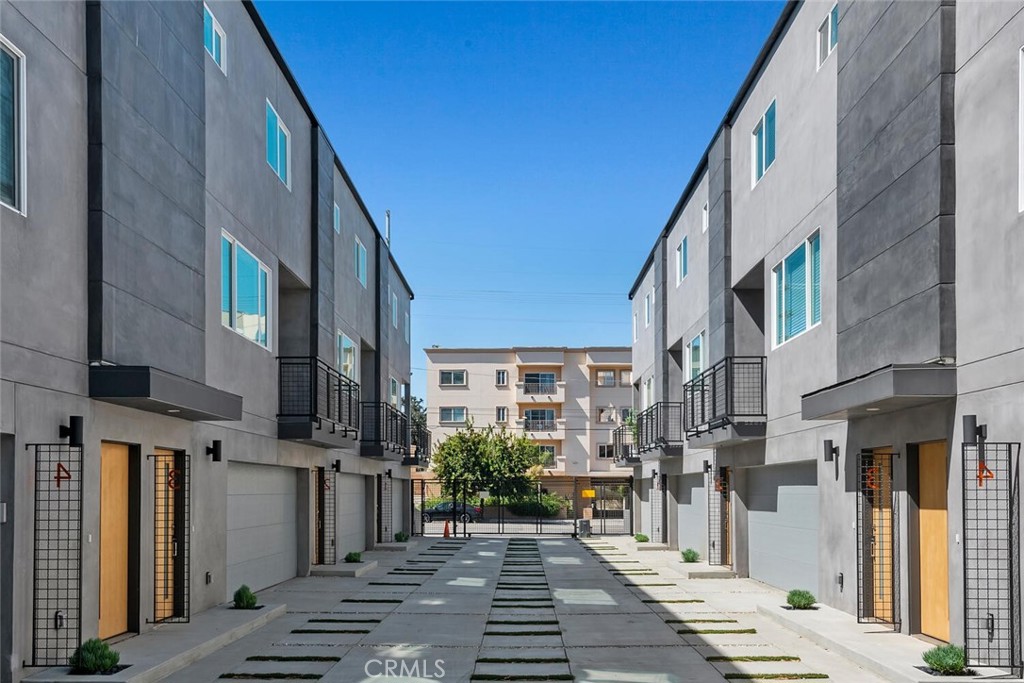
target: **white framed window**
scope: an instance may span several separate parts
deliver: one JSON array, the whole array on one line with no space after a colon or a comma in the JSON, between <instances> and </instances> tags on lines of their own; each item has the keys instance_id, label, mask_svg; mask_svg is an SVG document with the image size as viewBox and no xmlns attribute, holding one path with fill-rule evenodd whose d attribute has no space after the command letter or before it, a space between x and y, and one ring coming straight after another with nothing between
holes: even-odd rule
<instances>
[{"instance_id":1,"label":"white framed window","mask_svg":"<svg viewBox=\"0 0 1024 683\"><path fill-rule=\"evenodd\" d=\"M541 454L540 464L545 468L554 468L556 465L556 448L552 445L540 445L539 447Z\"/></svg>"},{"instance_id":2,"label":"white framed window","mask_svg":"<svg viewBox=\"0 0 1024 683\"><path fill-rule=\"evenodd\" d=\"M399 307L397 294L393 291L391 291L391 316L394 329L398 329L399 323Z\"/></svg>"},{"instance_id":3,"label":"white framed window","mask_svg":"<svg viewBox=\"0 0 1024 683\"><path fill-rule=\"evenodd\" d=\"M598 458L603 459L609 459L614 458L614 444L598 444Z\"/></svg>"},{"instance_id":4,"label":"white framed window","mask_svg":"<svg viewBox=\"0 0 1024 683\"><path fill-rule=\"evenodd\" d=\"M24 54L0 34L0 203L24 215L26 202L25 181L26 176L25 91L26 70Z\"/></svg>"},{"instance_id":5,"label":"white framed window","mask_svg":"<svg viewBox=\"0 0 1024 683\"><path fill-rule=\"evenodd\" d=\"M818 69L823 64L836 48L838 41L838 4L833 6L825 20L821 23L817 32L817 39Z\"/></svg>"},{"instance_id":6,"label":"white framed window","mask_svg":"<svg viewBox=\"0 0 1024 683\"><path fill-rule=\"evenodd\" d=\"M207 5L204 2L204 43L205 49L222 71L226 74L226 54L225 47L226 35L223 29Z\"/></svg>"},{"instance_id":7,"label":"white framed window","mask_svg":"<svg viewBox=\"0 0 1024 683\"><path fill-rule=\"evenodd\" d=\"M616 374L615 370L597 370L595 382L597 387L612 387L616 386Z\"/></svg>"},{"instance_id":8,"label":"white framed window","mask_svg":"<svg viewBox=\"0 0 1024 683\"><path fill-rule=\"evenodd\" d=\"M631 370L619 370L619 383L621 387L629 387L632 383L632 374Z\"/></svg>"},{"instance_id":9,"label":"white framed window","mask_svg":"<svg viewBox=\"0 0 1024 683\"><path fill-rule=\"evenodd\" d=\"M466 407L441 407L439 410L439 419L442 424L461 424L466 422L467 411Z\"/></svg>"},{"instance_id":10,"label":"white framed window","mask_svg":"<svg viewBox=\"0 0 1024 683\"><path fill-rule=\"evenodd\" d=\"M358 381L357 373L358 351L357 345L346 335L339 331L337 337L337 369L345 376L354 381Z\"/></svg>"},{"instance_id":11,"label":"white framed window","mask_svg":"<svg viewBox=\"0 0 1024 683\"><path fill-rule=\"evenodd\" d=\"M637 313L634 313L632 323L632 338L634 343L638 341L638 317Z\"/></svg>"},{"instance_id":12,"label":"white framed window","mask_svg":"<svg viewBox=\"0 0 1024 683\"><path fill-rule=\"evenodd\" d=\"M507 370L501 369L495 370L495 385L500 387L504 387L508 385L508 374Z\"/></svg>"},{"instance_id":13,"label":"white framed window","mask_svg":"<svg viewBox=\"0 0 1024 683\"><path fill-rule=\"evenodd\" d=\"M645 409L653 405L654 399L653 378L649 378L644 381L642 397L642 407Z\"/></svg>"},{"instance_id":14,"label":"white framed window","mask_svg":"<svg viewBox=\"0 0 1024 683\"><path fill-rule=\"evenodd\" d=\"M410 337L411 333L410 324L410 316L409 312L405 312L404 317L405 342L410 344Z\"/></svg>"},{"instance_id":15,"label":"white framed window","mask_svg":"<svg viewBox=\"0 0 1024 683\"><path fill-rule=\"evenodd\" d=\"M398 407L399 395L399 382L393 377L389 377L389 401L393 407Z\"/></svg>"},{"instance_id":16,"label":"white framed window","mask_svg":"<svg viewBox=\"0 0 1024 683\"><path fill-rule=\"evenodd\" d=\"M709 225L709 207L708 202L705 202L702 207L701 216L702 233L706 233L708 229Z\"/></svg>"},{"instance_id":17,"label":"white framed window","mask_svg":"<svg viewBox=\"0 0 1024 683\"><path fill-rule=\"evenodd\" d=\"M757 184L774 162L776 157L776 101L773 100L758 121L752 133L752 169L753 173L752 186Z\"/></svg>"},{"instance_id":18,"label":"white framed window","mask_svg":"<svg viewBox=\"0 0 1024 683\"><path fill-rule=\"evenodd\" d=\"M819 324L821 319L820 246L820 231L816 231L772 269L772 300L774 328L774 345L778 346Z\"/></svg>"},{"instance_id":19,"label":"white framed window","mask_svg":"<svg viewBox=\"0 0 1024 683\"><path fill-rule=\"evenodd\" d=\"M688 381L693 379L700 375L704 370L705 361L704 348L704 338L705 334L703 331L687 344L687 373Z\"/></svg>"},{"instance_id":20,"label":"white framed window","mask_svg":"<svg viewBox=\"0 0 1024 683\"><path fill-rule=\"evenodd\" d=\"M367 285L367 254L366 249L362 242L356 236L354 246L354 266L357 279L365 289Z\"/></svg>"},{"instance_id":21,"label":"white framed window","mask_svg":"<svg viewBox=\"0 0 1024 683\"><path fill-rule=\"evenodd\" d=\"M439 374L439 382L441 386L466 386L467 382L467 370L441 370Z\"/></svg>"},{"instance_id":22,"label":"white framed window","mask_svg":"<svg viewBox=\"0 0 1024 683\"><path fill-rule=\"evenodd\" d=\"M508 411L507 407L503 406L496 406L495 419L496 424L506 424L508 421Z\"/></svg>"},{"instance_id":23,"label":"white framed window","mask_svg":"<svg viewBox=\"0 0 1024 683\"><path fill-rule=\"evenodd\" d=\"M688 241L687 237L683 237L676 249L676 284L679 286L688 274Z\"/></svg>"},{"instance_id":24,"label":"white framed window","mask_svg":"<svg viewBox=\"0 0 1024 683\"><path fill-rule=\"evenodd\" d=\"M645 328L650 326L652 320L653 300L654 293L653 290L645 295L644 304L644 314Z\"/></svg>"},{"instance_id":25,"label":"white framed window","mask_svg":"<svg viewBox=\"0 0 1024 683\"><path fill-rule=\"evenodd\" d=\"M226 232L222 232L221 280L222 284L221 309L223 325L265 348L270 349L270 306L269 302L271 274L270 269Z\"/></svg>"},{"instance_id":26,"label":"white framed window","mask_svg":"<svg viewBox=\"0 0 1024 683\"><path fill-rule=\"evenodd\" d=\"M621 407L620 410L620 421L625 423L633 416L633 411L631 407Z\"/></svg>"},{"instance_id":27,"label":"white framed window","mask_svg":"<svg viewBox=\"0 0 1024 683\"><path fill-rule=\"evenodd\" d=\"M597 413L596 420L599 423L605 424L610 423L614 423L617 411L614 407L607 407L603 408L599 408Z\"/></svg>"},{"instance_id":28,"label":"white framed window","mask_svg":"<svg viewBox=\"0 0 1024 683\"><path fill-rule=\"evenodd\" d=\"M266 100L266 156L268 165L272 168L281 181L291 190L290 132L281 119L269 100Z\"/></svg>"},{"instance_id":29,"label":"white framed window","mask_svg":"<svg viewBox=\"0 0 1024 683\"><path fill-rule=\"evenodd\" d=\"M332 218L333 228L336 234L341 234L341 213L340 208L337 203L333 203L333 209Z\"/></svg>"}]
</instances>

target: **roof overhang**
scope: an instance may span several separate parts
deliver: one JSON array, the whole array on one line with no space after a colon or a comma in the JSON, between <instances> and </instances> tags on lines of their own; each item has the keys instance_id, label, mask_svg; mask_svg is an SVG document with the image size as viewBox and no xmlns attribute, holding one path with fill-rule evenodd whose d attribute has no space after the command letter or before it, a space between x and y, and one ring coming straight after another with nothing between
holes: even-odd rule
<instances>
[{"instance_id":1,"label":"roof overhang","mask_svg":"<svg viewBox=\"0 0 1024 683\"><path fill-rule=\"evenodd\" d=\"M89 370L89 397L102 401L192 421L231 421L240 420L242 415L242 397L150 366L91 366Z\"/></svg>"},{"instance_id":2,"label":"roof overhang","mask_svg":"<svg viewBox=\"0 0 1024 683\"><path fill-rule=\"evenodd\" d=\"M854 379L818 390L802 397L802 419L807 420L847 420L866 417L908 409L956 397L957 386L956 366L929 364L925 365L891 365Z\"/></svg>"}]
</instances>

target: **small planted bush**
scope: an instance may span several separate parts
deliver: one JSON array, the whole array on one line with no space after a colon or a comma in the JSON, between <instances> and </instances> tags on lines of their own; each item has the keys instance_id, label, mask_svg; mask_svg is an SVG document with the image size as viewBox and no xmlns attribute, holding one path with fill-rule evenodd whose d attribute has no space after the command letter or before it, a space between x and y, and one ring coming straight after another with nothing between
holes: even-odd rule
<instances>
[{"instance_id":1,"label":"small planted bush","mask_svg":"<svg viewBox=\"0 0 1024 683\"><path fill-rule=\"evenodd\" d=\"M116 669L120 659L119 653L111 649L109 645L97 637L86 641L77 648L69 659L69 665L73 674L102 674Z\"/></svg>"},{"instance_id":2,"label":"small planted bush","mask_svg":"<svg viewBox=\"0 0 1024 683\"><path fill-rule=\"evenodd\" d=\"M698 562L700 558L699 553L695 550L691 548L688 548L682 551L682 557L684 562L689 563L693 563Z\"/></svg>"},{"instance_id":3,"label":"small planted bush","mask_svg":"<svg viewBox=\"0 0 1024 683\"><path fill-rule=\"evenodd\" d=\"M811 609L817 600L813 594L805 590L797 589L789 592L787 596L787 604L794 609L805 610Z\"/></svg>"},{"instance_id":4,"label":"small planted bush","mask_svg":"<svg viewBox=\"0 0 1024 683\"><path fill-rule=\"evenodd\" d=\"M353 551L346 554L344 561L347 563L357 563L361 562L361 553Z\"/></svg>"},{"instance_id":5,"label":"small planted bush","mask_svg":"<svg viewBox=\"0 0 1024 683\"><path fill-rule=\"evenodd\" d=\"M963 648L956 645L949 644L935 647L923 653L922 657L927 666L938 674L950 676L965 675L970 673L966 668L965 652Z\"/></svg>"},{"instance_id":6,"label":"small planted bush","mask_svg":"<svg viewBox=\"0 0 1024 683\"><path fill-rule=\"evenodd\" d=\"M257 597L247 585L243 584L235 592L233 597L235 609L255 609L257 606Z\"/></svg>"},{"instance_id":7,"label":"small planted bush","mask_svg":"<svg viewBox=\"0 0 1024 683\"><path fill-rule=\"evenodd\" d=\"M644 543L649 542L649 537L645 534L641 533L637 533L634 537L636 542L640 543Z\"/></svg>"},{"instance_id":8,"label":"small planted bush","mask_svg":"<svg viewBox=\"0 0 1024 683\"><path fill-rule=\"evenodd\" d=\"M394 538L396 542L403 543L409 540L409 534L404 531L399 531L394 534Z\"/></svg>"}]
</instances>

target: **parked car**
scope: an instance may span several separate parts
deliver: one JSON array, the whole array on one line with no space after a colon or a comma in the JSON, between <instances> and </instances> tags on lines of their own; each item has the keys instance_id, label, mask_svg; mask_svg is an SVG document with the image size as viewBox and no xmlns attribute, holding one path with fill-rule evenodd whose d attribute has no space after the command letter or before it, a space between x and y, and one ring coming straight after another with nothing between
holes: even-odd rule
<instances>
[{"instance_id":1,"label":"parked car","mask_svg":"<svg viewBox=\"0 0 1024 683\"><path fill-rule=\"evenodd\" d=\"M457 515L459 520L465 523L482 521L483 517L482 507L467 505L463 503L442 502L431 507L425 508L421 511L422 519L423 523L428 523L435 519L440 521L452 518L454 504L456 507Z\"/></svg>"}]
</instances>

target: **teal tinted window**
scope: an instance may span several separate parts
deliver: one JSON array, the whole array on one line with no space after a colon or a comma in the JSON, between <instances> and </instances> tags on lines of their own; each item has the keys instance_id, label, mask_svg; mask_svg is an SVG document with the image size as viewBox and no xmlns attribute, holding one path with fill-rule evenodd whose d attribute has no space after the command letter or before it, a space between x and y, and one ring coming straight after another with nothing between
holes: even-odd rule
<instances>
[{"instance_id":1,"label":"teal tinted window","mask_svg":"<svg viewBox=\"0 0 1024 683\"><path fill-rule=\"evenodd\" d=\"M838 4L832 8L830 15L830 49L836 47L838 40Z\"/></svg>"},{"instance_id":2,"label":"teal tinted window","mask_svg":"<svg viewBox=\"0 0 1024 683\"><path fill-rule=\"evenodd\" d=\"M810 275L811 297L811 324L815 324L821 321L821 293L820 270L820 235L816 234L809 242L809 246L811 254L811 271Z\"/></svg>"},{"instance_id":3,"label":"teal tinted window","mask_svg":"<svg viewBox=\"0 0 1024 683\"><path fill-rule=\"evenodd\" d=\"M806 329L806 316L807 312L806 251L801 247L784 260L785 282L784 302L785 306L785 335L787 339L792 337Z\"/></svg>"},{"instance_id":4,"label":"teal tinted window","mask_svg":"<svg viewBox=\"0 0 1024 683\"><path fill-rule=\"evenodd\" d=\"M222 236L221 244L222 246L222 252L221 265L222 269L221 278L221 287L222 291L221 298L222 324L233 328L232 311L232 284L233 278L232 255L232 244L230 240Z\"/></svg>"},{"instance_id":5,"label":"teal tinted window","mask_svg":"<svg viewBox=\"0 0 1024 683\"><path fill-rule=\"evenodd\" d=\"M764 164L765 169L771 166L775 159L776 147L776 105L774 100L767 110L764 117L765 141Z\"/></svg>"},{"instance_id":6,"label":"teal tinted window","mask_svg":"<svg viewBox=\"0 0 1024 683\"><path fill-rule=\"evenodd\" d=\"M266 108L266 141L267 147L266 151L268 164L277 172L279 163L278 156L278 119L276 113L268 102Z\"/></svg>"},{"instance_id":7,"label":"teal tinted window","mask_svg":"<svg viewBox=\"0 0 1024 683\"><path fill-rule=\"evenodd\" d=\"M18 59L0 47L0 200L10 206L17 206L18 194L19 151L18 92Z\"/></svg>"}]
</instances>

